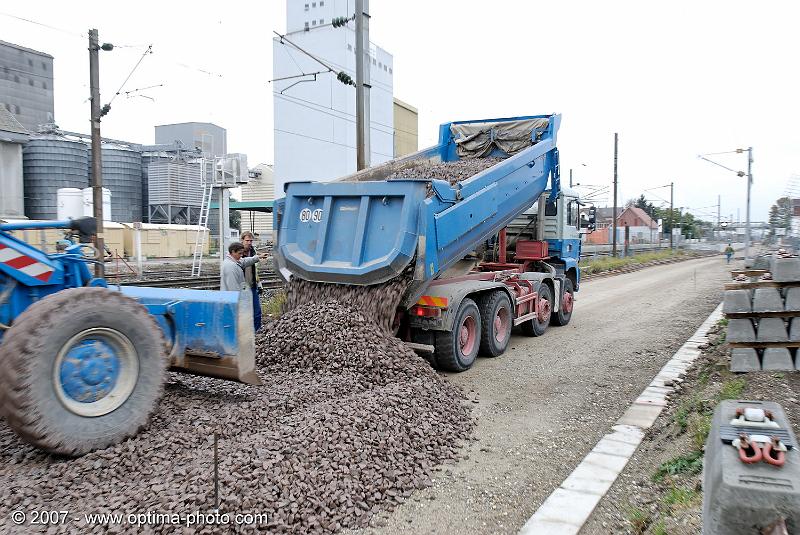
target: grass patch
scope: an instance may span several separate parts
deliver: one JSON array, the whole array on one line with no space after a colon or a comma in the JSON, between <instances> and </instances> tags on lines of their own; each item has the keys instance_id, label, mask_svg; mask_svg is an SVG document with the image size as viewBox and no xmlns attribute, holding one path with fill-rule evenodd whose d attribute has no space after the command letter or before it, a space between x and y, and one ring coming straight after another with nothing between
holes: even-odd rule
<instances>
[{"instance_id":1,"label":"grass patch","mask_svg":"<svg viewBox=\"0 0 800 535\"><path fill-rule=\"evenodd\" d=\"M720 393L717 397L718 401L724 400L739 399L747 384L745 378L738 378L736 379L730 380L723 383Z\"/></svg>"},{"instance_id":2,"label":"grass patch","mask_svg":"<svg viewBox=\"0 0 800 535\"><path fill-rule=\"evenodd\" d=\"M671 487L665 494L662 500L665 505L673 509L679 509L693 504L700 498L700 494L694 489L683 487Z\"/></svg>"},{"instance_id":3,"label":"grass patch","mask_svg":"<svg viewBox=\"0 0 800 535\"><path fill-rule=\"evenodd\" d=\"M701 452L710 431L712 420L712 414L708 413L702 413L694 416L689 423L689 430L694 448L699 452Z\"/></svg>"},{"instance_id":4,"label":"grass patch","mask_svg":"<svg viewBox=\"0 0 800 535\"><path fill-rule=\"evenodd\" d=\"M653 527L649 532L653 535L668 535L665 525L663 520L659 520Z\"/></svg>"},{"instance_id":5,"label":"grass patch","mask_svg":"<svg viewBox=\"0 0 800 535\"><path fill-rule=\"evenodd\" d=\"M653 481L658 482L662 481L665 477L680 474L696 474L700 473L702 469L703 455L702 451L697 450L674 458L661 464L658 469L652 477Z\"/></svg>"},{"instance_id":6,"label":"grass patch","mask_svg":"<svg viewBox=\"0 0 800 535\"><path fill-rule=\"evenodd\" d=\"M637 507L630 507L627 512L626 519L633 529L635 534L643 534L652 522L652 519L649 512Z\"/></svg>"},{"instance_id":7,"label":"grass patch","mask_svg":"<svg viewBox=\"0 0 800 535\"><path fill-rule=\"evenodd\" d=\"M681 402L673 417L673 421L679 426L681 433L685 432L688 428L690 416L694 413L704 411L705 409L705 402L700 396L695 394L690 398Z\"/></svg>"},{"instance_id":8,"label":"grass patch","mask_svg":"<svg viewBox=\"0 0 800 535\"><path fill-rule=\"evenodd\" d=\"M723 319L718 320L717 325L720 327L727 327L729 322L728 318L721 318Z\"/></svg>"},{"instance_id":9,"label":"grass patch","mask_svg":"<svg viewBox=\"0 0 800 535\"><path fill-rule=\"evenodd\" d=\"M262 305L262 312L273 317L280 317L282 313L287 297L284 291L277 292Z\"/></svg>"},{"instance_id":10,"label":"grass patch","mask_svg":"<svg viewBox=\"0 0 800 535\"><path fill-rule=\"evenodd\" d=\"M619 269L626 266L634 264L638 264L675 257L683 256L686 254L682 251L660 251L654 252L644 253L628 257L621 258L609 257L600 257L587 259L580 262L580 268L584 274L591 274L604 272Z\"/></svg>"}]
</instances>

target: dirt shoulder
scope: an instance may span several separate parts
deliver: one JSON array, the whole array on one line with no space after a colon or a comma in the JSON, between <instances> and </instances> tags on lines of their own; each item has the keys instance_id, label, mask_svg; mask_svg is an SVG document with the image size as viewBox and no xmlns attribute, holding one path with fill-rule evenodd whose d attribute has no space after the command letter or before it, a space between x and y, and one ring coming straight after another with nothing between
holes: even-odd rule
<instances>
[{"instance_id":1,"label":"dirt shoulder","mask_svg":"<svg viewBox=\"0 0 800 535\"><path fill-rule=\"evenodd\" d=\"M755 372L746 374L729 373L729 347L725 342L725 319L709 333L710 342L688 373L666 409L647 432L642 443L622 473L581 531L581 535L604 535L610 533L669 535L700 533L702 526L702 477L703 447L709 428L714 407L723 399L745 399L774 401L782 405L796 432L800 432L800 373Z\"/></svg>"}]
</instances>

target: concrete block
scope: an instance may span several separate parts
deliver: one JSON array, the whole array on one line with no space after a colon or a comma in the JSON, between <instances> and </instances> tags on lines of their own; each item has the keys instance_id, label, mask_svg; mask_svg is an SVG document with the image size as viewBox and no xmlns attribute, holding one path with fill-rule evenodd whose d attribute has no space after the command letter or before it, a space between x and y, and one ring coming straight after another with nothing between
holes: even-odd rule
<instances>
[{"instance_id":1,"label":"concrete block","mask_svg":"<svg viewBox=\"0 0 800 535\"><path fill-rule=\"evenodd\" d=\"M758 342L788 342L788 336L785 323L783 318L762 318L758 320L757 339Z\"/></svg>"},{"instance_id":2,"label":"concrete block","mask_svg":"<svg viewBox=\"0 0 800 535\"><path fill-rule=\"evenodd\" d=\"M800 318L791 318L790 322L789 341L796 342L800 341Z\"/></svg>"},{"instance_id":3,"label":"concrete block","mask_svg":"<svg viewBox=\"0 0 800 535\"><path fill-rule=\"evenodd\" d=\"M753 302L753 312L780 312L784 311L784 303L778 288L757 288L754 293Z\"/></svg>"},{"instance_id":4,"label":"concrete block","mask_svg":"<svg viewBox=\"0 0 800 535\"><path fill-rule=\"evenodd\" d=\"M752 320L746 318L742 319L729 319L728 328L726 339L729 342L755 342L756 338Z\"/></svg>"},{"instance_id":5,"label":"concrete block","mask_svg":"<svg viewBox=\"0 0 800 535\"><path fill-rule=\"evenodd\" d=\"M767 371L794 371L795 367L794 366L793 360L788 348L776 347L764 349L762 370Z\"/></svg>"},{"instance_id":6,"label":"concrete block","mask_svg":"<svg viewBox=\"0 0 800 535\"><path fill-rule=\"evenodd\" d=\"M739 289L741 290L727 290L724 295L723 313L748 313L752 311L751 296L751 292L748 290Z\"/></svg>"},{"instance_id":7,"label":"concrete block","mask_svg":"<svg viewBox=\"0 0 800 535\"><path fill-rule=\"evenodd\" d=\"M772 275L772 280L779 282L800 281L800 258L794 257L789 258L779 257L772 255L770 263L770 271Z\"/></svg>"},{"instance_id":8,"label":"concrete block","mask_svg":"<svg viewBox=\"0 0 800 535\"><path fill-rule=\"evenodd\" d=\"M792 287L786 289L785 302L785 307L784 307L786 311L800 311L800 287Z\"/></svg>"},{"instance_id":9,"label":"concrete block","mask_svg":"<svg viewBox=\"0 0 800 535\"><path fill-rule=\"evenodd\" d=\"M735 416L736 408L754 407L772 411L778 424L789 431L792 441L796 443L792 427L780 405L770 402L727 400L716 407L705 449L703 473L703 535L741 535L757 533L780 516L786 518L788 526L800 526L800 454L795 450L787 452L784 466L777 468L764 462L748 464L739 461L737 449L723 442L720 437L720 426L729 423Z\"/></svg>"},{"instance_id":10,"label":"concrete block","mask_svg":"<svg viewBox=\"0 0 800 535\"><path fill-rule=\"evenodd\" d=\"M733 348L731 352L731 357L730 372L739 373L761 370L761 367L758 354L755 348Z\"/></svg>"}]
</instances>

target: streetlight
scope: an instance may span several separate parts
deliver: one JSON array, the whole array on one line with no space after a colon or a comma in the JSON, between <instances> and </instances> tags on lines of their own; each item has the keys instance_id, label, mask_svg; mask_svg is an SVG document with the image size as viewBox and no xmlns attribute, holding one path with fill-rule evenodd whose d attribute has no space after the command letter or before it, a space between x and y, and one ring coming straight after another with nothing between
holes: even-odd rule
<instances>
[{"instance_id":1,"label":"streetlight","mask_svg":"<svg viewBox=\"0 0 800 535\"><path fill-rule=\"evenodd\" d=\"M569 187L572 188L573 186L573 170L571 167L569 170ZM579 164L584 167L589 167L584 163Z\"/></svg>"},{"instance_id":2,"label":"streetlight","mask_svg":"<svg viewBox=\"0 0 800 535\"><path fill-rule=\"evenodd\" d=\"M739 177L743 177L747 176L746 224L745 253L745 265L748 265L749 256L751 241L751 226L750 217L751 195L751 188L753 180L752 176L753 150L752 146L746 149L738 148L736 150L716 153L711 153L703 155L698 155L699 158L718 166L722 167L727 170L735 173ZM746 174L742 171L738 171L714 161L705 156L709 156L735 153L742 154L748 152L748 169Z\"/></svg>"}]
</instances>

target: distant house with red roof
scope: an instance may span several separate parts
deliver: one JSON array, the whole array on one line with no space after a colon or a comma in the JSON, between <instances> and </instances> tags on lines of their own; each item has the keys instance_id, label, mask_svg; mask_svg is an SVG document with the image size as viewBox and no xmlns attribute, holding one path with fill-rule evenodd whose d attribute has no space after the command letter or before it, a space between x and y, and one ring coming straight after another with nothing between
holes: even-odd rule
<instances>
[{"instance_id":1,"label":"distant house with red roof","mask_svg":"<svg viewBox=\"0 0 800 535\"><path fill-rule=\"evenodd\" d=\"M617 208L617 242L623 245L625 238L625 227L629 226L629 238L631 244L657 242L659 238L658 233L658 224L642 209L632 205L626 208ZM595 244L607 244L612 242L613 222L612 218L613 208L598 208L597 214L596 230L586 235L585 242Z\"/></svg>"}]
</instances>

